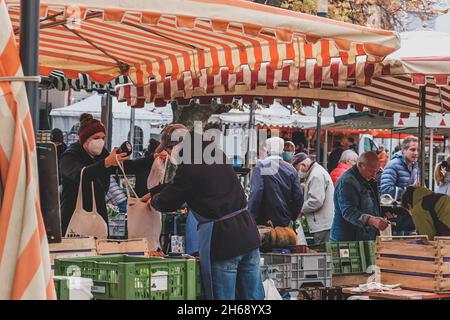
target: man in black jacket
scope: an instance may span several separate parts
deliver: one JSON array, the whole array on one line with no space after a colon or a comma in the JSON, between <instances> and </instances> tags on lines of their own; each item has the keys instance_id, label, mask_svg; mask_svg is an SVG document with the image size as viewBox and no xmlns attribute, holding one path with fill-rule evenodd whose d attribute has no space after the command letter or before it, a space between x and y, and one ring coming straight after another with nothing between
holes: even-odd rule
<instances>
[{"instance_id":1,"label":"man in black jacket","mask_svg":"<svg viewBox=\"0 0 450 320\"><path fill-rule=\"evenodd\" d=\"M246 300L253 299L259 300L264 298L259 268L260 255L259 250L260 243L259 234L255 221L248 211L246 197L232 166L223 152L216 147L210 155L215 160L211 162L205 155L211 142L205 142L198 144L189 142L203 141L202 135L192 133L185 136L182 144L182 151L183 161L178 167L172 184L167 185L162 191L152 197L151 204L157 211L172 211L178 209L184 202L195 212L199 225L200 260L204 291L207 299L229 300L240 299ZM195 156L200 150L203 155L201 159ZM194 150L196 145L199 150ZM190 151L190 155L185 154Z\"/></svg>"}]
</instances>

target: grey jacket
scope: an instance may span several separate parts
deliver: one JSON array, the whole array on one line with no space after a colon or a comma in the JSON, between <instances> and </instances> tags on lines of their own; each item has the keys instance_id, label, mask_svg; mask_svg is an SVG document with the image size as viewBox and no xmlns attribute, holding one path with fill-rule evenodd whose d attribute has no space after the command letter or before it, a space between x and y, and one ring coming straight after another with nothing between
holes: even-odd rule
<instances>
[{"instance_id":1,"label":"grey jacket","mask_svg":"<svg viewBox=\"0 0 450 320\"><path fill-rule=\"evenodd\" d=\"M306 178L304 194L304 203L302 209L302 213L305 214L311 233L314 233L322 231L330 230L332 225L334 214L334 204L333 200L334 192L334 186L331 178L328 172L318 163L314 162L307 173Z\"/></svg>"}]
</instances>

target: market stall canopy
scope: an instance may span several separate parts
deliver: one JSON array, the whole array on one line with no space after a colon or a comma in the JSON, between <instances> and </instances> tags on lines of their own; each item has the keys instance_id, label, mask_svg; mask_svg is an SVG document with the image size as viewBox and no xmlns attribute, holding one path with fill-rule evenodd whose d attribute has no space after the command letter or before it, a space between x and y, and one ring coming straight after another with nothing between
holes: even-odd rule
<instances>
[{"instance_id":1,"label":"market stall canopy","mask_svg":"<svg viewBox=\"0 0 450 320\"><path fill-rule=\"evenodd\" d=\"M257 109L255 112L255 125L260 126L296 128L301 128L306 129L311 128L315 128L317 124L317 116L307 116L296 114L292 114L291 110L276 102L275 103L266 108ZM241 127L249 125L250 112L248 108L244 108L244 111L233 109L226 113L212 115L209 119L209 122L216 123L236 125ZM322 124L327 125L333 123L334 121L332 117L322 117Z\"/></svg>"},{"instance_id":2,"label":"market stall canopy","mask_svg":"<svg viewBox=\"0 0 450 320\"><path fill-rule=\"evenodd\" d=\"M361 112L359 113L350 113L346 115L342 115L334 117L334 123L322 125L322 130L361 130L384 129L393 129L393 121L392 117L389 117L374 115L369 112Z\"/></svg>"},{"instance_id":3,"label":"market stall canopy","mask_svg":"<svg viewBox=\"0 0 450 320\"><path fill-rule=\"evenodd\" d=\"M23 77L23 73L18 50L9 18L7 8L4 1L0 0L0 126L1 130L0 141L0 292L0 300L20 299L31 300L55 299L55 291L51 274L50 259L48 244L41 209L38 189L39 185L36 150L33 127L24 82L7 80L4 78L12 78Z\"/></svg>"},{"instance_id":4,"label":"market stall canopy","mask_svg":"<svg viewBox=\"0 0 450 320\"><path fill-rule=\"evenodd\" d=\"M223 96L239 95L277 97L282 98L284 103L291 104L294 97L301 99L304 105L310 105L312 100L321 101L321 105L326 106L331 102L337 102L340 108L346 108L350 102L361 112L365 106L370 108L373 113L378 114L380 110L387 110L390 117L395 112L406 114L417 112L419 104L419 89L417 85L424 76L428 83L426 101L428 111L450 110L450 89L448 85L450 62L450 35L431 31L417 31L416 37L408 33L401 34L402 47L399 51L404 53L405 58L399 58L399 53L395 52L387 57L382 64L371 64L366 61L359 61L354 65L344 65L340 61L332 62L330 66L319 67L312 62L307 62L305 66L298 68L292 65L285 66L280 70L272 70L269 64L263 64L258 72L245 67L237 74L231 74L225 69L215 76L208 75L205 71L198 79L194 79L188 74L177 80L166 78L165 82L157 84L153 79L148 86L138 87L130 85L118 86L117 98L127 101L131 106L141 107L144 102L155 101L164 104L165 100L180 98L187 99L193 96ZM422 67L422 74L410 74L411 69L407 66L417 59ZM422 45L427 44L427 49L420 50L421 58L411 58L411 48ZM442 65L442 69L436 69L436 60ZM437 51L433 49L441 46L445 49ZM435 52L443 57L434 57Z\"/></svg>"},{"instance_id":5,"label":"market stall canopy","mask_svg":"<svg viewBox=\"0 0 450 320\"><path fill-rule=\"evenodd\" d=\"M174 79L178 79L186 72L195 78L205 69L212 75L217 75L223 66L233 73L239 72L242 65L247 65L251 70L258 71L264 62L269 63L273 70L280 70L286 61L298 68L304 67L308 60L313 60L318 68L329 66L335 57L345 65L354 65L358 56L366 57L368 62L380 62L389 54L399 48L399 39L395 32L370 28L332 20L242 0L155 0L149 1L117 0L41 0L40 73L47 76L52 70L62 70L68 78L77 78L79 73L87 73L93 81L105 83L121 75L129 75L135 85L140 86L148 83L151 76L161 83L168 74ZM7 0L10 15L16 35L20 33L20 0Z\"/></svg>"}]
</instances>

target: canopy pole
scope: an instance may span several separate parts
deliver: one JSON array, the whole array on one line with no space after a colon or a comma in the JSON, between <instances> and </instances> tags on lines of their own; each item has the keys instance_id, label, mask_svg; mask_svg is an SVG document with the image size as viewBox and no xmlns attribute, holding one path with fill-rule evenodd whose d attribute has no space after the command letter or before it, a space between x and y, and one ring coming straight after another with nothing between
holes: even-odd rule
<instances>
[{"instance_id":1,"label":"canopy pole","mask_svg":"<svg viewBox=\"0 0 450 320\"><path fill-rule=\"evenodd\" d=\"M135 124L135 108L131 107L130 118L130 141L133 146L133 150L134 150L134 142L135 130L134 131ZM134 159L134 152L133 152L130 158Z\"/></svg>"},{"instance_id":2,"label":"canopy pole","mask_svg":"<svg viewBox=\"0 0 450 320\"><path fill-rule=\"evenodd\" d=\"M430 154L429 177L429 189L432 190L434 185L433 182L433 174L434 152L433 148L434 136L434 130L432 127L430 130Z\"/></svg>"},{"instance_id":3,"label":"canopy pole","mask_svg":"<svg viewBox=\"0 0 450 320\"><path fill-rule=\"evenodd\" d=\"M393 131L391 128L390 132L391 130L390 143L390 147L388 155L388 159L391 160L392 156L393 148Z\"/></svg>"},{"instance_id":4,"label":"canopy pole","mask_svg":"<svg viewBox=\"0 0 450 320\"><path fill-rule=\"evenodd\" d=\"M321 136L321 105L319 100L317 103L317 118L316 137L316 160L319 164L320 162L320 150L321 140L320 142Z\"/></svg>"},{"instance_id":5,"label":"canopy pole","mask_svg":"<svg viewBox=\"0 0 450 320\"><path fill-rule=\"evenodd\" d=\"M106 137L106 148L107 150L111 150L112 144L112 123L113 119L112 104L112 97L109 91L107 91L107 93L102 96L102 103L101 116L102 122L105 126L107 134Z\"/></svg>"},{"instance_id":6,"label":"canopy pole","mask_svg":"<svg viewBox=\"0 0 450 320\"><path fill-rule=\"evenodd\" d=\"M31 116L35 132L39 131L39 114L40 110L39 105L39 99L38 82L31 79L38 76L39 52L39 29L40 4L40 0L21 0L20 33L20 55L24 76L29 78L25 78L25 84L30 111Z\"/></svg>"},{"instance_id":7,"label":"canopy pole","mask_svg":"<svg viewBox=\"0 0 450 320\"><path fill-rule=\"evenodd\" d=\"M419 164L420 176L420 185L425 187L425 136L426 114L426 86L420 86L420 125L419 129L420 143L420 160Z\"/></svg>"},{"instance_id":8,"label":"canopy pole","mask_svg":"<svg viewBox=\"0 0 450 320\"><path fill-rule=\"evenodd\" d=\"M247 137L248 135L247 146L247 150L245 158L245 167L251 169L250 161L250 157L251 139L252 129L254 126L255 119L254 118L254 112L255 104L258 103L254 100L250 105L250 112L249 117L248 132ZM250 180L249 174L250 175L252 174L250 173L246 175L245 174L244 183L244 190L246 189L249 184Z\"/></svg>"}]
</instances>

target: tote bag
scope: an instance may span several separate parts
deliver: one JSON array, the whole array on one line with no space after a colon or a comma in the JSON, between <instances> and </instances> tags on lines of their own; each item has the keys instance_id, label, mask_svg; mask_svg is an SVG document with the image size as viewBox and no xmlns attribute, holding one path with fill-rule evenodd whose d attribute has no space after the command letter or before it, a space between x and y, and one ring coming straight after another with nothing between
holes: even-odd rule
<instances>
[{"instance_id":1,"label":"tote bag","mask_svg":"<svg viewBox=\"0 0 450 320\"><path fill-rule=\"evenodd\" d=\"M127 187L128 205L127 215L128 227L128 239L137 238L147 238L149 246L149 251L157 251L160 247L160 237L162 228L161 213L140 200L135 191L132 187L127 177L122 164L118 163L121 170L124 175L125 183ZM150 172L150 176L157 174L158 181L161 181L164 177L165 166L166 164L164 160L157 158L154 162ZM129 188L133 192L134 197L130 196Z\"/></svg>"},{"instance_id":2,"label":"tote bag","mask_svg":"<svg viewBox=\"0 0 450 320\"><path fill-rule=\"evenodd\" d=\"M91 212L84 210L83 205L83 199L82 184L83 178L84 168L83 168L80 175L80 181L76 207L72 216L68 227L65 236L67 237L71 234L76 234L82 236L93 236L99 239L106 239L108 235L107 228L107 224L100 214L98 213L95 200L94 185L91 181L92 199L93 203Z\"/></svg>"}]
</instances>

